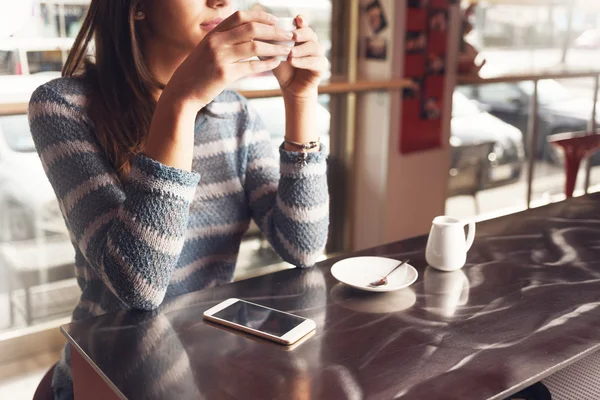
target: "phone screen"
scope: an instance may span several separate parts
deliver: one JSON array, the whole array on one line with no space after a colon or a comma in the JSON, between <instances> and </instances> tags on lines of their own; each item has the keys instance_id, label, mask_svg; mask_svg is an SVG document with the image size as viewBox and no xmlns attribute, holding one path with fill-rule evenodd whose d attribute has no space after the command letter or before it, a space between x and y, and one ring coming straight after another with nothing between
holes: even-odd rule
<instances>
[{"instance_id":1,"label":"phone screen","mask_svg":"<svg viewBox=\"0 0 600 400\"><path fill-rule=\"evenodd\" d=\"M302 323L305 319L300 317L280 312L249 303L240 300L213 315L214 317L279 337L284 335L291 330Z\"/></svg>"}]
</instances>

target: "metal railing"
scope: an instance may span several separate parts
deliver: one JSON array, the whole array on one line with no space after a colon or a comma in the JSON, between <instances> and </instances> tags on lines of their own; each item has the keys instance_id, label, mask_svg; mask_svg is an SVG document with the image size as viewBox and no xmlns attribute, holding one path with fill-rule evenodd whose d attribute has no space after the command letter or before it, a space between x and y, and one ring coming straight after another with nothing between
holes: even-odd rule
<instances>
[{"instance_id":1,"label":"metal railing","mask_svg":"<svg viewBox=\"0 0 600 400\"><path fill-rule=\"evenodd\" d=\"M368 81L360 80L353 82L347 80L326 82L319 87L319 94L338 94L359 93L384 90L389 91L400 90L409 86L410 82L408 79L394 79L382 81ZM264 89L262 90L237 90L240 94L249 99L281 97L281 89ZM26 113L28 104L23 102L0 104L0 115L5 115Z\"/></svg>"},{"instance_id":2,"label":"metal railing","mask_svg":"<svg viewBox=\"0 0 600 400\"><path fill-rule=\"evenodd\" d=\"M586 70L584 71L573 71L538 73L527 73L504 75L492 77L467 76L463 75L457 77L457 85L479 85L529 81L533 82L533 91L529 107L529 115L527 133L528 142L527 144L530 156L528 160L527 193L527 207L531 207L532 195L532 189L536 160L535 156L539 133L539 97L538 84L540 80L557 79L594 78L594 91L592 112L588 124L588 132L596 132L597 128L596 117L600 83L600 70ZM332 81L323 83L319 89L319 94L344 94L349 96L364 92L383 91L393 92L409 86L410 81L406 79L397 79L378 81L370 81L350 79L346 79L342 81ZM239 92L248 99L278 97L282 92L278 89L268 89L266 90L240 90ZM13 104L0 104L0 115L27 113L27 103L15 103ZM591 164L587 162L584 189L587 194L590 183ZM346 110L350 114L347 118L354 118L355 110Z\"/></svg>"},{"instance_id":3,"label":"metal railing","mask_svg":"<svg viewBox=\"0 0 600 400\"><path fill-rule=\"evenodd\" d=\"M459 76L457 80L457 85L481 85L497 83L504 83L530 81L533 82L533 91L529 106L528 131L527 130L529 156L528 165L527 188L527 208L530 208L532 199L532 186L536 159L535 155L539 132L538 126L539 98L538 84L540 80L557 79L594 78L594 90L592 111L588 125L588 132L596 132L596 104L598 100L598 96L600 81L600 70L581 70L579 71L572 71L537 73L528 73L504 75L493 77L465 76ZM588 192L590 180L591 163L587 162L584 189L586 194Z\"/></svg>"},{"instance_id":4,"label":"metal railing","mask_svg":"<svg viewBox=\"0 0 600 400\"><path fill-rule=\"evenodd\" d=\"M466 76L462 75L457 78L457 85L479 85L529 81L533 82L533 91L529 107L529 114L527 134L529 154L527 184L527 206L529 209L532 199L532 186L535 168L535 156L539 132L538 126L539 102L538 84L540 80L557 79L594 78L594 91L592 111L588 125L588 132L596 132L597 128L596 117L600 83L600 70L587 70L585 71L574 71L539 73L528 73L504 75L492 77ZM342 94L351 95L359 93L385 90L389 92L400 90L408 86L410 81L406 79L397 79L378 81L366 81L347 79L343 81L333 81L322 84L319 89L319 94ZM278 89L269 89L267 90L240 90L239 92L248 99L278 97L282 92ZM12 104L0 104L0 115L27 113L27 103L14 103ZM584 187L586 194L589 188L591 165L588 161L586 171ZM347 110L350 114L355 115L355 110Z\"/></svg>"}]
</instances>

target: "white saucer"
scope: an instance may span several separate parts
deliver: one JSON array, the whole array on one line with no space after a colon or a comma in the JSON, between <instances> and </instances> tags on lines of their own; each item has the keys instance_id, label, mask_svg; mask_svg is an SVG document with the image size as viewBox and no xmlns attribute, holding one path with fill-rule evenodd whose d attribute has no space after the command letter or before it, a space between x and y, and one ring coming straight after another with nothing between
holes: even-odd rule
<instances>
[{"instance_id":1,"label":"white saucer","mask_svg":"<svg viewBox=\"0 0 600 400\"><path fill-rule=\"evenodd\" d=\"M388 278L388 284L377 287L370 287L369 283L380 279L401 262L399 260L380 257L355 257L342 260L334 264L331 269L332 275L339 281L357 289L373 292L387 292L399 290L409 286L416 281L418 274L415 268L408 263L391 274Z\"/></svg>"}]
</instances>

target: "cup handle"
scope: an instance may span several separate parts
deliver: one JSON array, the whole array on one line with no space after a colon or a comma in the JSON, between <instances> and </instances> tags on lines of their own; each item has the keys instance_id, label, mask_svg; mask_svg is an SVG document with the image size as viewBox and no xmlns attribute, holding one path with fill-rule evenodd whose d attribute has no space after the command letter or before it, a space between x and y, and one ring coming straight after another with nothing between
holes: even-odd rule
<instances>
[{"instance_id":1,"label":"cup handle","mask_svg":"<svg viewBox=\"0 0 600 400\"><path fill-rule=\"evenodd\" d=\"M470 221L469 223L468 221L468 231L466 241L466 251L468 251L471 247L474 241L475 236L476 226L474 221Z\"/></svg>"}]
</instances>

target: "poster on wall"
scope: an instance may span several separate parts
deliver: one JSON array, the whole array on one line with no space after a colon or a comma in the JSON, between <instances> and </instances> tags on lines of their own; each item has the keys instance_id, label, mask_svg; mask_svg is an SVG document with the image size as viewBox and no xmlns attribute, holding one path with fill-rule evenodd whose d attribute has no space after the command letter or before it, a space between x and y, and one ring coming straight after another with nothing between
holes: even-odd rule
<instances>
[{"instance_id":1,"label":"poster on wall","mask_svg":"<svg viewBox=\"0 0 600 400\"><path fill-rule=\"evenodd\" d=\"M384 62L388 59L389 55L388 46L388 42L385 36L389 27L388 16L383 4L380 0L371 0L361 7L361 11L368 24L369 31L362 39L363 57L369 60Z\"/></svg>"},{"instance_id":2,"label":"poster on wall","mask_svg":"<svg viewBox=\"0 0 600 400\"><path fill-rule=\"evenodd\" d=\"M443 104L446 68L446 59L448 38L447 33L449 20L448 11L449 0L408 0L406 12L406 32L404 42L404 77L410 80L411 84L403 90L402 99L403 104L402 108L400 152L404 154L428 150L441 147L442 125L441 113L444 108Z\"/></svg>"}]
</instances>

